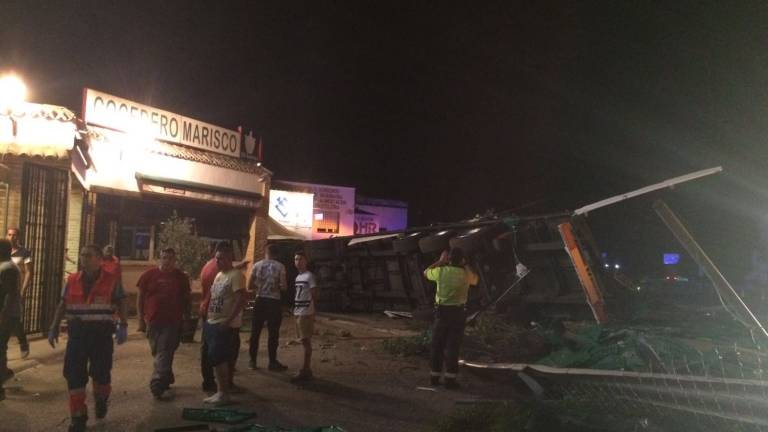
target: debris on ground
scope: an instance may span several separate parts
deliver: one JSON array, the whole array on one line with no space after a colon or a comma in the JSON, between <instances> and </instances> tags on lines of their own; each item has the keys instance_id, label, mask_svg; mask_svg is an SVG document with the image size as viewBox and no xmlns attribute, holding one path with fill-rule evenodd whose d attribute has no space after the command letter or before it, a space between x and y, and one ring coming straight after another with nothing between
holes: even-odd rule
<instances>
[{"instance_id":1,"label":"debris on ground","mask_svg":"<svg viewBox=\"0 0 768 432\"><path fill-rule=\"evenodd\" d=\"M237 424L256 417L256 413L252 411L246 411L231 409L226 409L218 408L214 409L192 408L184 408L182 412L182 419L191 421L214 422L230 424Z\"/></svg>"},{"instance_id":2,"label":"debris on ground","mask_svg":"<svg viewBox=\"0 0 768 432\"><path fill-rule=\"evenodd\" d=\"M237 426L225 430L224 432L346 432L341 427L335 426L307 427L286 429L281 427L271 427L254 424L249 425Z\"/></svg>"},{"instance_id":3,"label":"debris on ground","mask_svg":"<svg viewBox=\"0 0 768 432\"><path fill-rule=\"evenodd\" d=\"M382 312L390 318L405 318L412 319L413 317L413 313L409 312L399 311L392 311L386 310Z\"/></svg>"}]
</instances>

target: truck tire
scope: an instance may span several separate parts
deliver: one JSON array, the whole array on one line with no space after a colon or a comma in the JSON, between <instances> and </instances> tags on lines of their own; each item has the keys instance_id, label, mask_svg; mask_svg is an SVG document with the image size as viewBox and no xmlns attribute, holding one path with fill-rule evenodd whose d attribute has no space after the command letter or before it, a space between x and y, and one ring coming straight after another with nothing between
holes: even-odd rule
<instances>
[{"instance_id":1,"label":"truck tire","mask_svg":"<svg viewBox=\"0 0 768 432\"><path fill-rule=\"evenodd\" d=\"M449 248L449 240L454 234L454 230L444 230L420 239L418 243L421 252L428 253L440 252Z\"/></svg>"},{"instance_id":2,"label":"truck tire","mask_svg":"<svg viewBox=\"0 0 768 432\"><path fill-rule=\"evenodd\" d=\"M492 225L474 228L459 234L450 240L450 246L453 248L458 248L463 250L466 254L470 254L482 248L487 242L492 240L505 230L505 225L501 223Z\"/></svg>"},{"instance_id":3,"label":"truck tire","mask_svg":"<svg viewBox=\"0 0 768 432\"><path fill-rule=\"evenodd\" d=\"M392 245L394 252L403 254L407 254L419 251L419 240L422 236L422 232L416 232L407 235L401 238L393 239Z\"/></svg>"}]
</instances>

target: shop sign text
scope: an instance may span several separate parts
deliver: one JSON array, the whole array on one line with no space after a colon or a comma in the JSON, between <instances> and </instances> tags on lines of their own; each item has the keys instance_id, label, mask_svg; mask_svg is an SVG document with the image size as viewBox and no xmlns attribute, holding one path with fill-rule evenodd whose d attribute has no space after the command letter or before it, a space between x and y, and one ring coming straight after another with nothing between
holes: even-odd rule
<instances>
[{"instance_id":1,"label":"shop sign text","mask_svg":"<svg viewBox=\"0 0 768 432\"><path fill-rule=\"evenodd\" d=\"M90 89L85 89L83 119L89 124L96 125L136 135L143 138L155 139L189 146L204 150L236 157L240 157L240 147L241 137L239 132L220 127L159 109Z\"/></svg>"}]
</instances>

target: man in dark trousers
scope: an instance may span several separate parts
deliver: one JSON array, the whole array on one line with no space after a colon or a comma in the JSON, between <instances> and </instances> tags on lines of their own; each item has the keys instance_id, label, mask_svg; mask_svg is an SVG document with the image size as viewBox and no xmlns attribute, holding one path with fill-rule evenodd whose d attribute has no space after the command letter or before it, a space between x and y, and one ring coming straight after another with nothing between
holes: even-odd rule
<instances>
[{"instance_id":1,"label":"man in dark trousers","mask_svg":"<svg viewBox=\"0 0 768 432\"><path fill-rule=\"evenodd\" d=\"M427 268L424 272L425 277L429 280L436 282L437 288L435 299L435 320L432 331L431 358L431 385L439 385L445 365L445 387L451 389L456 389L460 387L457 381L459 353L464 333L466 317L465 307L468 296L469 287L478 284L478 276L468 267L462 249L454 248L449 251L444 251L438 260Z\"/></svg>"},{"instance_id":2,"label":"man in dark trousers","mask_svg":"<svg viewBox=\"0 0 768 432\"><path fill-rule=\"evenodd\" d=\"M250 369L256 369L260 335L265 321L267 322L268 334L268 354L269 360L268 369L272 371L282 371L288 368L277 360L277 353L282 316L281 293L287 291L286 270L283 264L276 260L279 251L277 245L272 244L267 247L265 259L259 261L254 264L247 283L247 289L255 291L255 302L253 311L252 328L250 339Z\"/></svg>"},{"instance_id":3,"label":"man in dark trousers","mask_svg":"<svg viewBox=\"0 0 768 432\"><path fill-rule=\"evenodd\" d=\"M13 324L9 315L10 309L18 302L19 292L19 284L20 274L18 268L11 262L11 243L7 240L0 239L0 401L5 400L5 392L2 385L14 375L12 371L7 367L7 347L8 341L11 335Z\"/></svg>"},{"instance_id":4,"label":"man in dark trousers","mask_svg":"<svg viewBox=\"0 0 768 432\"><path fill-rule=\"evenodd\" d=\"M199 308L199 314L204 324L207 319L207 312L210 300L210 289L219 271L216 261L215 256L216 251L221 247L227 246L225 242L218 242L210 249L211 259L202 267L199 278L201 282L202 292L202 299ZM203 391L211 394L217 392L217 386L213 366L209 363L207 354L208 348L205 338L202 338L201 349L201 374L203 379L202 386Z\"/></svg>"},{"instance_id":5,"label":"man in dark trousers","mask_svg":"<svg viewBox=\"0 0 768 432\"><path fill-rule=\"evenodd\" d=\"M24 327L23 317L24 303L24 297L28 295L33 273L33 269L31 251L20 244L20 232L18 228L8 228L5 238L11 242L11 259L20 271L20 279L19 295L17 303L13 308L11 315L15 318L12 327L12 334L16 336L18 340L22 358L27 358L29 355L29 345Z\"/></svg>"},{"instance_id":6,"label":"man in dark trousers","mask_svg":"<svg viewBox=\"0 0 768 432\"><path fill-rule=\"evenodd\" d=\"M111 391L111 372L113 360L113 333L118 345L124 343L127 338L127 328L125 295L118 276L103 269L101 265L102 251L97 245L87 245L80 250L80 259L82 270L72 274L68 277L62 293L62 299L56 311L48 336L49 343L54 348L58 340L61 319L66 315L68 327L68 337L64 362L64 376L67 380L71 421L69 432L85 432L88 415L86 400L86 386L90 376L93 381L93 390L95 405L95 415L98 420L107 416L108 402ZM120 321L116 326L112 316L116 310Z\"/></svg>"},{"instance_id":7,"label":"man in dark trousers","mask_svg":"<svg viewBox=\"0 0 768 432\"><path fill-rule=\"evenodd\" d=\"M174 356L180 342L183 319L189 316L190 285L188 276L176 266L176 251L171 248L166 248L161 251L159 266L143 272L137 283L139 293L137 301L137 312L139 319L139 331L146 331L154 361L154 368L150 383L150 391L156 399L166 399L172 396L170 386L175 380L172 367Z\"/></svg>"}]
</instances>

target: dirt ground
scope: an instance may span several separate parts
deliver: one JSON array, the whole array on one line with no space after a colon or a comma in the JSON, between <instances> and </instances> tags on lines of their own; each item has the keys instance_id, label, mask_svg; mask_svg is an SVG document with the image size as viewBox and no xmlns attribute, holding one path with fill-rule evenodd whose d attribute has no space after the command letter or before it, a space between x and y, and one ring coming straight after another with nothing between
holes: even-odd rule
<instances>
[{"instance_id":1,"label":"dirt ground","mask_svg":"<svg viewBox=\"0 0 768 432\"><path fill-rule=\"evenodd\" d=\"M318 317L314 347L313 369L317 379L301 388L288 381L301 362L302 347L294 341L293 318L285 318L281 331L280 361L289 366L289 371L278 373L266 371L266 334L262 334L258 371L248 369L248 332L240 334L243 341L235 381L247 391L236 396L234 408L253 410L257 413L256 423L267 426L296 427L337 425L348 431L425 431L437 419L454 411L458 405L480 399L496 399L504 397L504 387L483 381L464 373L460 379L465 387L460 391L448 391L440 387L435 391L417 389L427 385L429 370L426 359L417 357L399 357L384 351L382 341L388 338L418 334L407 320L392 320L383 315L340 315L322 314ZM89 430L108 431L151 431L157 428L195 424L180 419L183 407L204 407L199 370L199 343L183 344L178 351L175 363L176 397L169 401L155 401L149 393L148 386L152 360L144 334L132 333L127 343L116 348L113 375L113 393L109 416L102 421L91 420ZM9 383L8 398L0 403L0 431L40 431L65 430L68 423L66 384L61 375L64 342L54 351L42 339L32 343L32 359L27 361L18 360L18 345L9 346L12 369L19 370L16 381ZM218 424L219 431L227 429Z\"/></svg>"}]
</instances>

